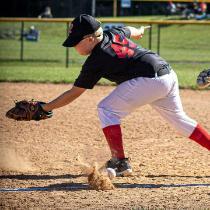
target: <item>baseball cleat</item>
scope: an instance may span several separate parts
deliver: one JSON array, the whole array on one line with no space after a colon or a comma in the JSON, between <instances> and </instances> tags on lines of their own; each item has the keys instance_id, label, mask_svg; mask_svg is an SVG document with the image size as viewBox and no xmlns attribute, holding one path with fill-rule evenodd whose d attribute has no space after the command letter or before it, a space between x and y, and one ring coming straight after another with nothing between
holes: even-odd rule
<instances>
[{"instance_id":1,"label":"baseball cleat","mask_svg":"<svg viewBox=\"0 0 210 210\"><path fill-rule=\"evenodd\" d=\"M119 159L117 158L114 158L110 159L110 160L106 162L106 168L111 168L115 170L116 172L116 176L130 176L132 173L132 169L128 158Z\"/></svg>"}]
</instances>

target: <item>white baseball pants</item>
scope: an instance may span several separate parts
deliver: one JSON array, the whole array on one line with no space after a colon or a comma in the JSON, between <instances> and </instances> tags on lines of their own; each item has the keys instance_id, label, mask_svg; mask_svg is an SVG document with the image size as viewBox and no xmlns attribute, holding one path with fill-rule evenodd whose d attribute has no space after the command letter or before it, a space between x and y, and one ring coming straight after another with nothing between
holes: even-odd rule
<instances>
[{"instance_id":1,"label":"white baseball pants","mask_svg":"<svg viewBox=\"0 0 210 210\"><path fill-rule=\"evenodd\" d=\"M136 108L144 105L149 104L178 131L181 135L188 137L190 136L197 125L197 122L187 116L183 109L179 93L178 80L175 72L172 70L170 73L159 77L151 78L146 78L140 77L129 80L124 82L119 85L105 98L98 104L98 112L101 123L102 128L112 125L120 124L121 119L130 113Z\"/></svg>"}]
</instances>

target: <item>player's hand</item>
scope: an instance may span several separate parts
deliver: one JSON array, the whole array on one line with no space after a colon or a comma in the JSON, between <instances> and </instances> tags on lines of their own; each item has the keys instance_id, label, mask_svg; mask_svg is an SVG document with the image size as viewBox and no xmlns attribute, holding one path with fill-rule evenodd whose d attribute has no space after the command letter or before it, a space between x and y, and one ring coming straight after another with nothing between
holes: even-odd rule
<instances>
[{"instance_id":1,"label":"player's hand","mask_svg":"<svg viewBox=\"0 0 210 210\"><path fill-rule=\"evenodd\" d=\"M126 28L130 30L130 38L132 38L137 39L137 40L142 38L144 34L145 30L151 29L151 26L142 26L139 28L132 27L130 26L126 26Z\"/></svg>"},{"instance_id":2,"label":"player's hand","mask_svg":"<svg viewBox=\"0 0 210 210\"><path fill-rule=\"evenodd\" d=\"M135 37L133 34L133 38L137 40L142 38L144 34L144 30L145 32L144 26L140 26L142 27L138 28L135 34Z\"/></svg>"},{"instance_id":3,"label":"player's hand","mask_svg":"<svg viewBox=\"0 0 210 210\"><path fill-rule=\"evenodd\" d=\"M143 27L142 25L139 29L139 39L143 37L145 29L144 25Z\"/></svg>"}]
</instances>

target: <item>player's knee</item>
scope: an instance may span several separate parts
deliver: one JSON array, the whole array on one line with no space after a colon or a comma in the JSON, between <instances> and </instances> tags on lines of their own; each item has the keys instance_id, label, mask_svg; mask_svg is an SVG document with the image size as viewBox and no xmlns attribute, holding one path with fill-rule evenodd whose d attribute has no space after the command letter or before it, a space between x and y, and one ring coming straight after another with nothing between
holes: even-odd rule
<instances>
[{"instance_id":1,"label":"player's knee","mask_svg":"<svg viewBox=\"0 0 210 210\"><path fill-rule=\"evenodd\" d=\"M104 103L103 102L102 100L98 105L97 107L98 113L98 114L102 127L106 127L107 126L116 124L120 124L120 117L110 108L112 107L107 106L106 107Z\"/></svg>"},{"instance_id":2,"label":"player's knee","mask_svg":"<svg viewBox=\"0 0 210 210\"><path fill-rule=\"evenodd\" d=\"M102 100L97 106L98 113L100 120L102 116L103 117L106 117L104 116L108 117L109 113L111 113L111 111L109 111L109 107L105 105L104 101Z\"/></svg>"},{"instance_id":3,"label":"player's knee","mask_svg":"<svg viewBox=\"0 0 210 210\"><path fill-rule=\"evenodd\" d=\"M104 106L103 104L103 100L99 102L97 106L97 108L98 110Z\"/></svg>"},{"instance_id":4,"label":"player's knee","mask_svg":"<svg viewBox=\"0 0 210 210\"><path fill-rule=\"evenodd\" d=\"M104 112L108 113L106 112L111 112L112 109L109 104L104 98L102 101L101 100L97 106L97 109L99 114Z\"/></svg>"}]
</instances>

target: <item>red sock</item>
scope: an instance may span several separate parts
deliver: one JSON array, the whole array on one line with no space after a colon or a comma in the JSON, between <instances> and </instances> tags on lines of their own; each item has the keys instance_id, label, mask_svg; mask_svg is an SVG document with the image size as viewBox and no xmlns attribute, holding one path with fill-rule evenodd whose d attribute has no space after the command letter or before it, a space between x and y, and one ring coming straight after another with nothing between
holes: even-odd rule
<instances>
[{"instance_id":1,"label":"red sock","mask_svg":"<svg viewBox=\"0 0 210 210\"><path fill-rule=\"evenodd\" d=\"M208 149L209 151L210 149L210 136L206 130L205 130L198 124L196 128L195 128L193 132L189 138L195 141L199 144Z\"/></svg>"},{"instance_id":2,"label":"red sock","mask_svg":"<svg viewBox=\"0 0 210 210\"><path fill-rule=\"evenodd\" d=\"M103 131L110 148L112 156L113 157L123 159L121 158L125 158L123 146L122 137L121 129L120 125L113 125L103 128Z\"/></svg>"}]
</instances>

